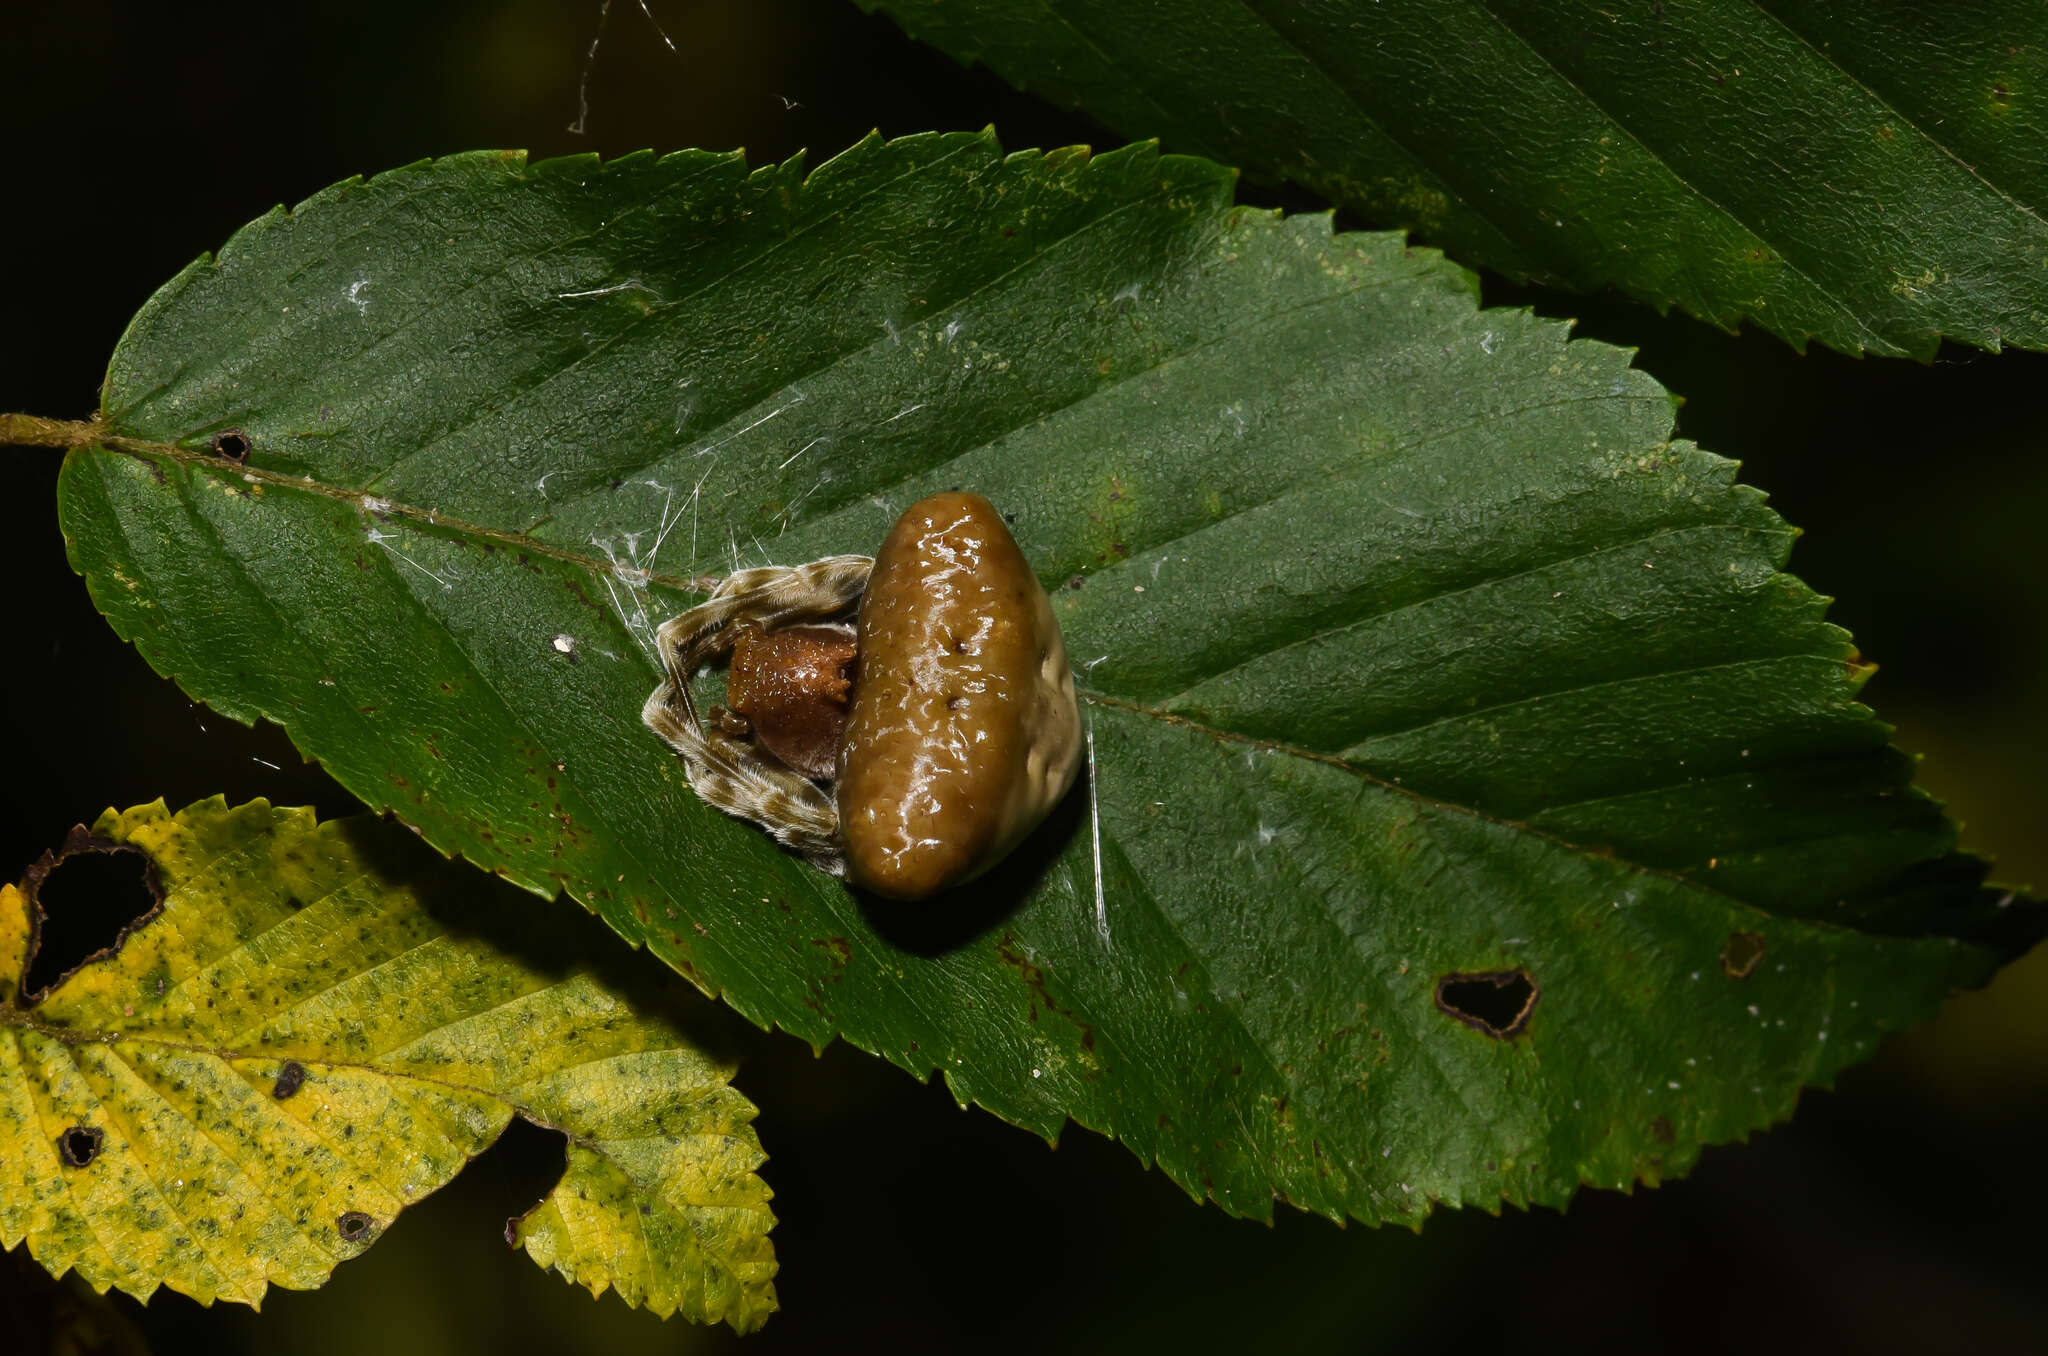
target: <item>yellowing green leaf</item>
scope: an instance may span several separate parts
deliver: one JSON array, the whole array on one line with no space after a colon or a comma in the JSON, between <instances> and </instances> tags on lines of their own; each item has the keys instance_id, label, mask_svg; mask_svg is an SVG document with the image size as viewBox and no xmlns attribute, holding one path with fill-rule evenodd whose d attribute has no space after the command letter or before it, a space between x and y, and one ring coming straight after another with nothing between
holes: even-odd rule
<instances>
[{"instance_id":1,"label":"yellowing green leaf","mask_svg":"<svg viewBox=\"0 0 2048 1356\"><path fill-rule=\"evenodd\" d=\"M771 1217L751 1105L728 1085L729 1070L694 1045L658 1001L628 996L551 910L511 911L472 874L429 858L398 828L369 818L317 823L311 812L254 802L231 810L218 798L172 815L161 802L105 816L66 849L140 851L155 865L163 902L110 956L91 960L40 994L21 991L40 919L33 889L0 888L0 1244L27 1244L46 1268L147 1298L160 1284L200 1299L259 1303L269 1285L310 1289L373 1242L403 1209L444 1184L518 1114L568 1135L568 1171L546 1200L507 1228L507 1239L595 1293L614 1288L628 1303L750 1330L774 1309Z\"/></svg>"}]
</instances>

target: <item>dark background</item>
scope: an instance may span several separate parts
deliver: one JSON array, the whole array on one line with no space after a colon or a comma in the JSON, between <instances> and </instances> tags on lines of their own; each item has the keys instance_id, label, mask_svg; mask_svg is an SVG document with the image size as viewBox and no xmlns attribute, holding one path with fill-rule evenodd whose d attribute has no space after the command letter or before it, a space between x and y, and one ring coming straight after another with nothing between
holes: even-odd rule
<instances>
[{"instance_id":1,"label":"dark background","mask_svg":"<svg viewBox=\"0 0 2048 1356\"><path fill-rule=\"evenodd\" d=\"M1584 1194L1565 1211L1441 1214L1419 1232L1337 1226L1286 1212L1270 1228L1199 1206L1109 1141L1073 1129L1056 1150L856 1052L753 1033L738 1086L757 1102L777 1203L782 1311L746 1350L1356 1349L1466 1339L1505 1349L2048 1350L2042 1164L2048 1156L2048 953L2037 953L1803 1106L1793 1124L1707 1154L1691 1178L1650 1192ZM249 218L341 179L464 148L521 147L545 155L744 145L759 164L809 147L814 163L863 134L995 126L1010 148L1120 139L922 47L841 0L647 0L677 49L672 52L635 0L613 0L589 74L586 134L570 133L600 0L196 6L68 0L10 7L0 27L9 205L0 226L0 410L86 417L113 341L152 289ZM2048 883L2038 770L2048 752L2048 581L2040 525L2048 499L2048 355L1946 349L1931 366L1794 351L1762 332L1732 336L1614 298L1549 295L1485 277L1487 300L1580 319L1580 333L1640 348L1638 363L1687 398L1680 431L1731 457L1806 534L1793 561L1882 668L1866 693L2008 881ZM66 565L53 502L56 453L0 449L8 629L1 878L109 805L259 796L345 814L353 803L270 727L246 730L193 705L111 635ZM503 1248L500 1223L541 1196L561 1161L558 1141L517 1123L508 1138L317 1293L272 1292L261 1314L167 1295L115 1305L158 1350L376 1353L733 1348L735 1338L592 1300ZM0 1259L0 1347L40 1352L58 1291L19 1251ZM74 955L111 937L127 898L117 882L82 877L64 894ZM1313 210L1301 196L1248 185L1246 200Z\"/></svg>"}]
</instances>

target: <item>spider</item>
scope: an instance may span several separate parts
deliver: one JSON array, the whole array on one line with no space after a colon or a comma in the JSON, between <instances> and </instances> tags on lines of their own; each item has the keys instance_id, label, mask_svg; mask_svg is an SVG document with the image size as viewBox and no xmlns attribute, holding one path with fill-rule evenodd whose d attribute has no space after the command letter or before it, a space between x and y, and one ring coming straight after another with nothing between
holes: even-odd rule
<instances>
[{"instance_id":1,"label":"spider","mask_svg":"<svg viewBox=\"0 0 2048 1356\"><path fill-rule=\"evenodd\" d=\"M948 492L920 500L900 518L874 558L842 554L795 566L740 570L720 581L704 603L665 622L657 632L667 676L643 707L643 721L681 756L693 791L706 803L757 825L820 869L880 895L903 900L926 899L983 874L1023 840L1065 795L1079 770L1082 740L1073 675L1049 600L993 506L979 495ZM700 720L687 684L700 667L730 656L727 702Z\"/></svg>"}]
</instances>

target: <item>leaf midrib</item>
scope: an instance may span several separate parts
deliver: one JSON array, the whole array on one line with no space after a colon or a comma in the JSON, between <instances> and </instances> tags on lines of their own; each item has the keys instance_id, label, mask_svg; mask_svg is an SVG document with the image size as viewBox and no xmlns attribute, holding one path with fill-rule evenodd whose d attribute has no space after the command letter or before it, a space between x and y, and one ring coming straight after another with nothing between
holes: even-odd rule
<instances>
[{"instance_id":1,"label":"leaf midrib","mask_svg":"<svg viewBox=\"0 0 2048 1356\"><path fill-rule=\"evenodd\" d=\"M683 593L708 594L721 576L671 576L619 565L555 545L544 539L489 527L432 510L384 498L369 491L335 486L307 477L293 476L245 464L234 469L245 481L308 493L349 506L368 516L405 520L431 531L441 531L543 557L637 585L656 585ZM123 435L108 435L97 440L99 447L146 462L152 458L164 458L201 471L227 473L222 463L211 454L161 442Z\"/></svg>"},{"instance_id":2,"label":"leaf midrib","mask_svg":"<svg viewBox=\"0 0 2048 1356\"><path fill-rule=\"evenodd\" d=\"M1122 710L1217 739L1336 768L1422 805L1466 815L1543 841L1586 859L1622 865L1631 871L1676 882L1716 897L1759 918L1774 917L1769 912L1687 875L1621 857L1541 830L1526 822L1453 801L1442 800L1369 772L1339 757L1289 743L1231 731L1143 703L1133 702L1078 684L1077 694L1094 706ZM475 530L480 536L520 549L531 549L531 539L462 522L354 490L344 490L305 479L244 467L241 473L284 488L305 490L362 508L366 499L378 503L377 512L449 531ZM595 574L638 583L657 583L686 592L708 593L716 579L649 576L569 551L556 549L541 553ZM211 456L170 445L129 438L105 438L102 445L142 460L158 455L210 471L219 469ZM288 713L264 712L291 731L299 721ZM403 820L405 812L395 805L388 807Z\"/></svg>"},{"instance_id":3,"label":"leaf midrib","mask_svg":"<svg viewBox=\"0 0 2048 1356\"><path fill-rule=\"evenodd\" d=\"M413 1071L397 1070L374 1063L296 1051L290 1047L274 1049L245 1049L216 1046L202 1042L179 1041L153 1034L56 1026L42 1023L14 1004L0 1004L0 1030L28 1031L69 1049L93 1046L105 1048L117 1058L116 1045L129 1044L166 1052L211 1057L231 1064L235 1061L296 1061L487 1098L540 1126L563 1134L572 1141L601 1154L601 1141L543 1119L511 1095L498 1090ZM552 1076L615 1056L607 1055L547 1071ZM491 1012L488 1008L464 1015L464 1020ZM657 1053L677 1047L652 1047Z\"/></svg>"},{"instance_id":4,"label":"leaf midrib","mask_svg":"<svg viewBox=\"0 0 2048 1356\"><path fill-rule=\"evenodd\" d=\"M656 585L686 593L708 595L721 575L669 575L584 554L529 533L553 518L552 511L521 532L495 528L381 496L368 487L360 489L331 485L308 476L294 476L246 464L236 467L243 480L308 492L387 520L395 518L556 560L629 585ZM1306 312L1391 285L1391 279L1376 277L1283 308L1259 313L1250 322L1175 351L1153 363L1120 374L1114 381L1089 388L1064 404L1041 412L1032 422L1037 423L1190 356L1242 338L1269 324L1288 322ZM109 434L98 438L98 446L142 459L160 457L206 471L227 474L221 462L211 454L160 441L127 435ZM913 469L879 486L860 486L847 503L887 493L989 444L954 450L939 461ZM1526 413L1580 401L1634 400L1652 397L1598 395L1546 401L1501 412L1501 416ZM1485 421L1438 430L1399 446L1404 450L1477 427ZM845 505L827 505L812 521L823 521ZM562 501L558 508L578 503L588 495ZM666 457L627 473L650 470ZM951 307L971 298L970 294L944 304ZM389 466L374 479L388 475Z\"/></svg>"}]
</instances>

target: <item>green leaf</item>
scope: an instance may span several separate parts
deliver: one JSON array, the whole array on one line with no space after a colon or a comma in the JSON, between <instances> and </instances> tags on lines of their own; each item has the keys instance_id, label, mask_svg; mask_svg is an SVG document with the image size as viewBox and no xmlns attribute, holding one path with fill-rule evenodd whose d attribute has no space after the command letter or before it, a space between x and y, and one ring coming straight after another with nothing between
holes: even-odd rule
<instances>
[{"instance_id":1,"label":"green leaf","mask_svg":"<svg viewBox=\"0 0 2048 1356\"><path fill-rule=\"evenodd\" d=\"M1846 352L1930 357L1943 335L1987 348L2048 346L2048 9L2033 0L1872 0L1846 8L1813 0L1716 0L1618 5L1582 0L1162 0L1108 5L1072 0L855 0L892 16L909 33L1065 106L1080 106L1120 132L1237 164L1268 182L1293 180L1381 225L1402 225L1461 260L1555 286L1618 287L1664 311L1673 305L1728 329L1749 318L1803 349L1810 337Z\"/></svg>"},{"instance_id":2,"label":"green leaf","mask_svg":"<svg viewBox=\"0 0 2048 1356\"><path fill-rule=\"evenodd\" d=\"M629 1304L751 1330L775 1308L769 1211L750 1105L728 1086L729 1071L691 1043L654 998L620 989L564 922L510 914L476 876L425 856L397 827L366 818L317 824L310 811L215 800L170 815L161 802L103 817L64 852L134 851L149 861L161 900L110 954L93 957L42 993L20 993L40 916L34 888L63 855L46 858L23 889L0 889L0 1243L27 1245L47 1269L146 1298L161 1284L199 1299L259 1303L269 1285L311 1289L376 1240L404 1208L442 1186L518 1114L568 1136L568 1171L535 1210L508 1225L506 1238L596 1294L612 1287Z\"/></svg>"},{"instance_id":3,"label":"green leaf","mask_svg":"<svg viewBox=\"0 0 2048 1356\"><path fill-rule=\"evenodd\" d=\"M1580 1184L1654 1180L1760 1125L1993 964L1997 901L1855 692L1863 672L1812 592L1779 571L1793 535L1722 460L1671 440L1672 400L1626 358L1525 313L1477 311L1470 275L1389 235L1332 235L1330 222L1232 208L1229 170L1149 151L1002 155L987 134L867 141L812 173L697 152L612 162L464 155L346 184L258 221L159 293L120 344L106 384L104 446L71 453L59 491L74 561L115 627L190 692L237 719L273 718L351 790L464 856L546 895L565 890L743 1014L821 1043L840 1035L1048 1137L1071 1116L1233 1211L1265 1216L1276 1196L1330 1215L1418 1217L1431 1202L1563 1201ZM659 678L650 625L694 602L718 569L872 549L908 503L953 484L991 495L1047 585L1081 675L1094 772L1007 870L939 907L878 908L699 801L638 712ZM1519 1034L1496 1039L1477 1019L1541 991Z\"/></svg>"}]
</instances>

